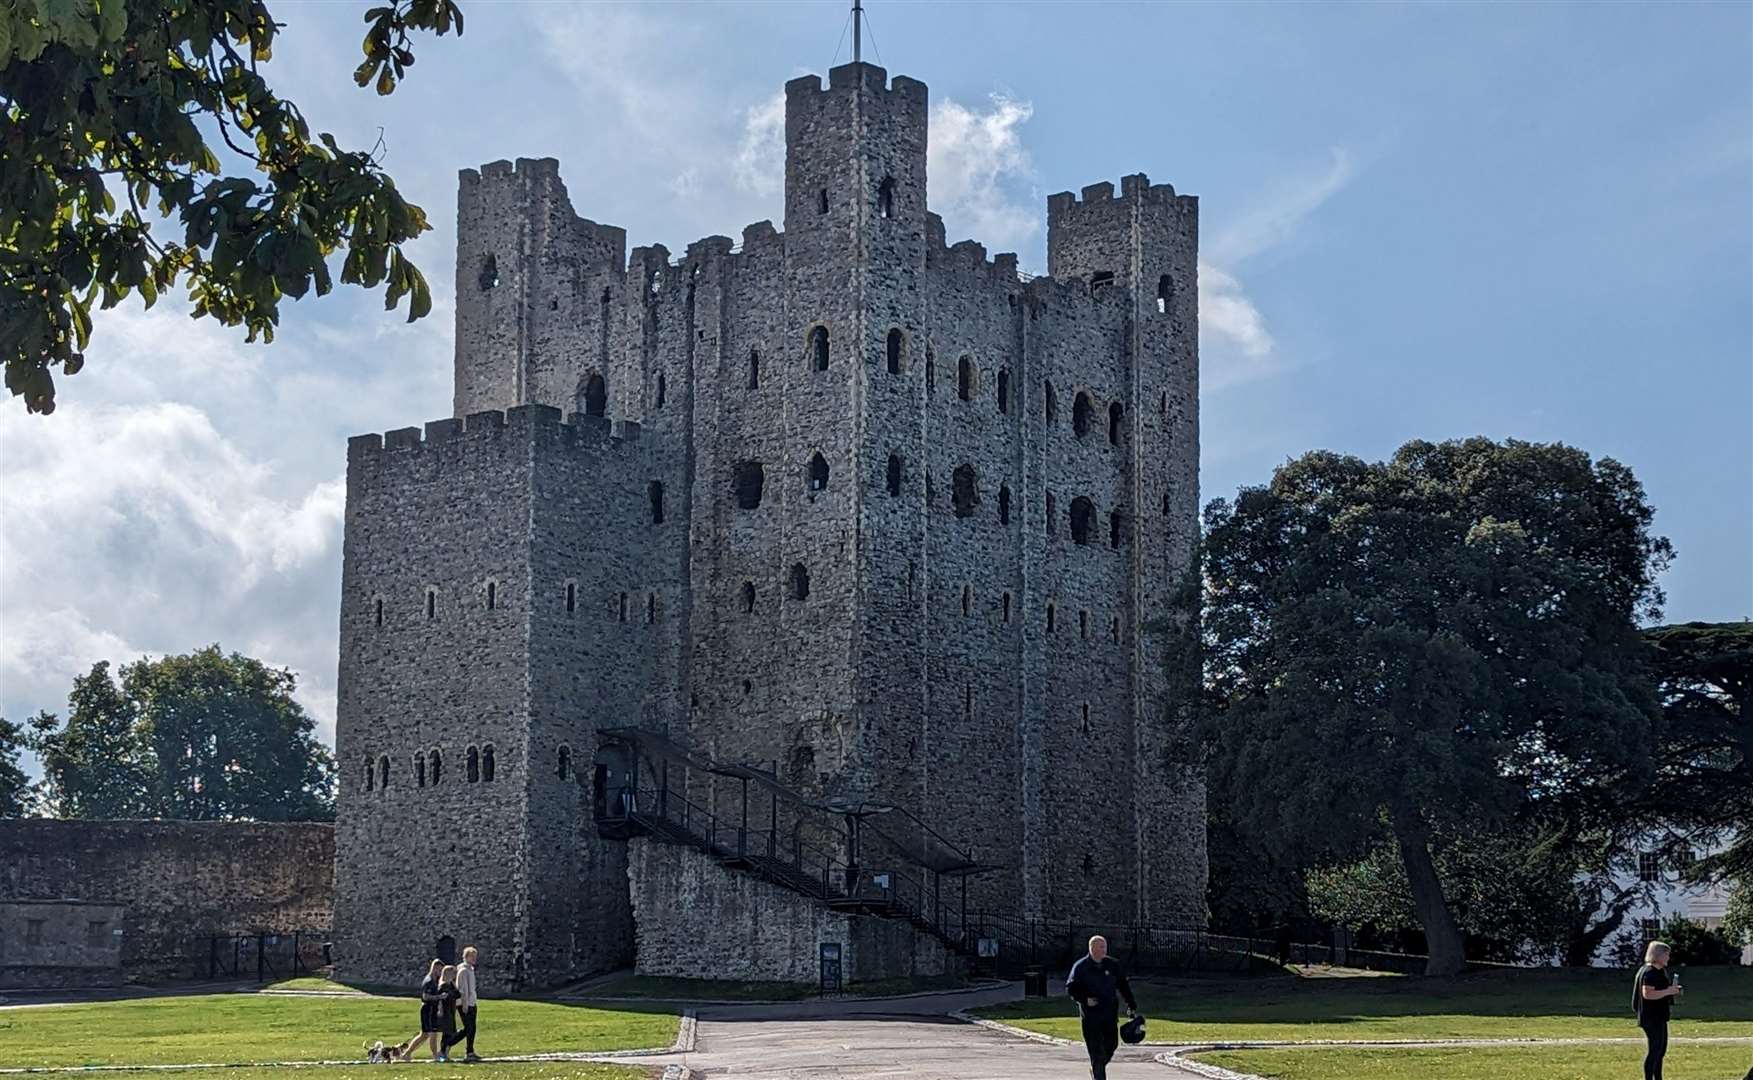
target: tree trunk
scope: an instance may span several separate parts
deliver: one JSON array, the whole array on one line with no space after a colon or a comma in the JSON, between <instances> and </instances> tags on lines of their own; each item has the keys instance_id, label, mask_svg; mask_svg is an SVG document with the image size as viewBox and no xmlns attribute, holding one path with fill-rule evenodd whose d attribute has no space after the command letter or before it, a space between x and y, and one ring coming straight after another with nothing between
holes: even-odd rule
<instances>
[{"instance_id":1,"label":"tree trunk","mask_svg":"<svg viewBox=\"0 0 1753 1080\"><path fill-rule=\"evenodd\" d=\"M1462 936L1447 905L1429 848L1429 832L1417 809L1403 804L1390 806L1393 829L1406 872L1416 912L1426 937L1428 949L1427 975L1445 976L1459 974L1465 966Z\"/></svg>"}]
</instances>

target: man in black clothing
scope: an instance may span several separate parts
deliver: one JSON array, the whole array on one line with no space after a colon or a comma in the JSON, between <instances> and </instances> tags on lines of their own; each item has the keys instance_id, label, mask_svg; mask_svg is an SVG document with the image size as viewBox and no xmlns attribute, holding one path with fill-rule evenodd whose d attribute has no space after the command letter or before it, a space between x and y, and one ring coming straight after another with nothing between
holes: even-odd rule
<instances>
[{"instance_id":1,"label":"man in black clothing","mask_svg":"<svg viewBox=\"0 0 1753 1080\"><path fill-rule=\"evenodd\" d=\"M1644 1064L1644 1080L1663 1080L1663 1063L1668 1043L1668 1029L1672 1000L1682 989L1670 979L1666 970L1670 956L1670 948L1662 942L1651 942L1646 949L1645 963L1637 974L1634 1000L1639 1024L1646 1036L1648 1048Z\"/></svg>"},{"instance_id":2,"label":"man in black clothing","mask_svg":"<svg viewBox=\"0 0 1753 1080\"><path fill-rule=\"evenodd\" d=\"M1090 1057L1093 1080L1106 1080L1106 1067L1118 1047L1118 1001L1123 998L1131 1015L1137 1015L1137 1004L1125 974L1118 963L1107 956L1107 941L1099 935L1089 939L1088 954L1075 963L1066 980L1067 993L1078 1003L1083 1037Z\"/></svg>"}]
</instances>

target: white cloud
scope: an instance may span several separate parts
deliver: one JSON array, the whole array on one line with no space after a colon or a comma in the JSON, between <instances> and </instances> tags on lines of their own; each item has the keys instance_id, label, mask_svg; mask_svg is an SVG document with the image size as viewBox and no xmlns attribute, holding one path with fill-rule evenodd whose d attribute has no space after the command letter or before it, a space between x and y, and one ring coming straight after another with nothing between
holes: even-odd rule
<instances>
[{"instance_id":1,"label":"white cloud","mask_svg":"<svg viewBox=\"0 0 1753 1080\"><path fill-rule=\"evenodd\" d=\"M1276 184L1239 217L1231 221L1216 237L1206 254L1215 264L1231 266L1286 243L1294 237L1302 223L1351 181L1355 170L1350 154L1342 148L1331 148L1326 165L1318 170L1292 176Z\"/></svg>"},{"instance_id":2,"label":"white cloud","mask_svg":"<svg viewBox=\"0 0 1753 1080\"><path fill-rule=\"evenodd\" d=\"M1275 344L1260 312L1243 292L1240 282L1232 275L1202 260L1199 265L1199 304L1201 332L1231 344L1245 356L1259 358L1271 352Z\"/></svg>"},{"instance_id":3,"label":"white cloud","mask_svg":"<svg viewBox=\"0 0 1753 1080\"><path fill-rule=\"evenodd\" d=\"M1031 190L1025 202L1017 188L1034 178L1033 163L1022 141L1021 128L1033 115L1033 105L998 91L990 95L988 109L970 108L947 98L933 106L930 122L927 169L929 206L944 217L950 239L971 235L993 251L1016 251L1024 248L1039 232L1046 212Z\"/></svg>"},{"instance_id":4,"label":"white cloud","mask_svg":"<svg viewBox=\"0 0 1753 1080\"><path fill-rule=\"evenodd\" d=\"M733 164L733 174L739 186L756 195L768 198L779 196L782 192L784 177L785 94L780 90L766 100L748 109L745 114L742 135Z\"/></svg>"}]
</instances>

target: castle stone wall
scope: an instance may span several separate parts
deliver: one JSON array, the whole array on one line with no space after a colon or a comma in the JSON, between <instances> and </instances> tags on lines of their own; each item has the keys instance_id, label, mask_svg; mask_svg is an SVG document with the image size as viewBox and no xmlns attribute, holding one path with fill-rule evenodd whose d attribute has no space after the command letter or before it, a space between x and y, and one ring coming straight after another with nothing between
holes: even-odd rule
<instances>
[{"instance_id":1,"label":"castle stone wall","mask_svg":"<svg viewBox=\"0 0 1753 1080\"><path fill-rule=\"evenodd\" d=\"M93 920L109 923L102 933L121 929L120 968L126 978L151 981L206 974L210 935L326 929L333 919L334 827L324 823L173 822L167 821L75 821L25 819L0 822L0 902L78 901L119 910L119 916L60 914L40 928L41 945L77 967L95 956L107 964L108 949L87 943ZM16 958L14 935L27 932L9 916L0 925L0 958ZM40 985L23 974L13 985ZM77 940L49 940L74 933Z\"/></svg>"}]
</instances>

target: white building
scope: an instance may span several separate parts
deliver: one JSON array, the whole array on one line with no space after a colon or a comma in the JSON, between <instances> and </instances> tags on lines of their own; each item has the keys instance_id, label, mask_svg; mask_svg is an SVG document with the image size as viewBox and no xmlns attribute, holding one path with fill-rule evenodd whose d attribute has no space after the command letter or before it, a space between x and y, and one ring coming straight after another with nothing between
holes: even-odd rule
<instances>
[{"instance_id":1,"label":"white building","mask_svg":"<svg viewBox=\"0 0 1753 1080\"><path fill-rule=\"evenodd\" d=\"M1596 966L1635 964L1640 957L1643 944L1660 937L1660 928L1678 915L1712 930L1722 927L1734 886L1728 883L1702 885L1685 882L1685 872L1699 854L1707 855L1726 848L1728 840L1707 846L1702 852L1669 849L1667 837L1653 834L1641 838L1634 858L1624 859L1624 867L1615 873L1615 884L1622 887L1640 884L1647 886L1648 897L1639 899L1628 912L1622 930L1600 946L1591 962ZM1743 943L1742 963L1753 964L1753 943Z\"/></svg>"}]
</instances>

